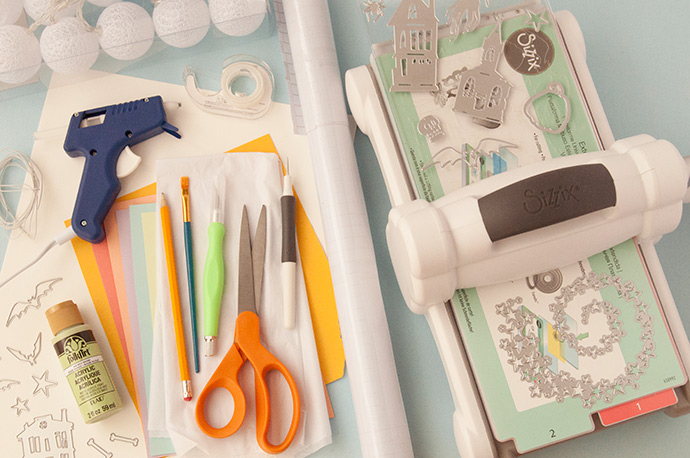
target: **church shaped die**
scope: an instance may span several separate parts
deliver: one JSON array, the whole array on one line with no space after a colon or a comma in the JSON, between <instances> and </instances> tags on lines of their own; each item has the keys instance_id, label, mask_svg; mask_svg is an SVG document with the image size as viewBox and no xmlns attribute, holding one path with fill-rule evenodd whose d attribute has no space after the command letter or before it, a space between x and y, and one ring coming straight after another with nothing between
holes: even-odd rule
<instances>
[{"instance_id":1,"label":"church shaped die","mask_svg":"<svg viewBox=\"0 0 690 458\"><path fill-rule=\"evenodd\" d=\"M480 65L476 67L463 72L459 81L457 94L455 103L453 107L453 111L464 113L473 117L474 122L490 128L496 128L502 124L507 100L511 85L497 70L498 63L503 53L503 43L501 39L501 24L499 20L494 29L484 40L482 57Z\"/></svg>"}]
</instances>

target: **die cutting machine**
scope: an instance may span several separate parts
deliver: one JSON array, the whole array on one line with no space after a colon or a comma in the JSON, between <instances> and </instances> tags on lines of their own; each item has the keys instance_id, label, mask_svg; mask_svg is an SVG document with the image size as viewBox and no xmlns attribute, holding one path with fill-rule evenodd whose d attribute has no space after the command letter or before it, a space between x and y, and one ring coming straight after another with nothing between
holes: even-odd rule
<instances>
[{"instance_id":1,"label":"die cutting machine","mask_svg":"<svg viewBox=\"0 0 690 458\"><path fill-rule=\"evenodd\" d=\"M485 403L450 301L457 290L521 279L549 271L591 256L633 237L642 253L683 368L690 368L690 345L653 245L661 236L676 229L680 221L684 202L689 202L688 183L690 162L669 142L642 135L615 142L585 62L584 40L576 20L569 12L561 11L552 16L569 58L579 87L599 136L602 151L570 156L522 166L468 185L430 202L418 195L405 154L405 146L395 121L395 114L384 93L387 89L374 55L370 65L351 69L345 77L349 104L359 127L370 139L376 152L392 205L386 233L390 253L397 279L408 307L415 313L424 315L431 329L445 369L456 410L453 417L455 438L461 457L515 456L522 451L510 441L499 441L495 437ZM685 378L685 384L674 389L678 401L665 408L668 415L675 416L690 412L690 386Z\"/></svg>"}]
</instances>

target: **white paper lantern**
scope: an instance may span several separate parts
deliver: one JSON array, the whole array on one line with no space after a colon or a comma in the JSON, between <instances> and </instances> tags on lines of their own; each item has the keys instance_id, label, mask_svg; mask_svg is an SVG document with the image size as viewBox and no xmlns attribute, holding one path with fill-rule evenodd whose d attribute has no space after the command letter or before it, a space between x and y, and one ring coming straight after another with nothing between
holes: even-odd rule
<instances>
[{"instance_id":1,"label":"white paper lantern","mask_svg":"<svg viewBox=\"0 0 690 458\"><path fill-rule=\"evenodd\" d=\"M15 25L5 25L0 27L0 81L9 84L18 84L26 81L32 77L38 72L41 62L41 58L39 42L35 35L26 28Z\"/></svg>"},{"instance_id":2,"label":"white paper lantern","mask_svg":"<svg viewBox=\"0 0 690 458\"><path fill-rule=\"evenodd\" d=\"M24 8L22 0L0 0L0 25L6 25L15 24L19 19Z\"/></svg>"},{"instance_id":3,"label":"white paper lantern","mask_svg":"<svg viewBox=\"0 0 690 458\"><path fill-rule=\"evenodd\" d=\"M87 0L92 4L101 7L106 7L121 1L122 0Z\"/></svg>"},{"instance_id":4,"label":"white paper lantern","mask_svg":"<svg viewBox=\"0 0 690 458\"><path fill-rule=\"evenodd\" d=\"M222 32L231 36L243 36L248 35L256 30L263 22L266 11L266 0L209 0L209 7L211 18L215 26Z\"/></svg>"},{"instance_id":5,"label":"white paper lantern","mask_svg":"<svg viewBox=\"0 0 690 458\"><path fill-rule=\"evenodd\" d=\"M35 21L51 6L51 0L24 0L24 8L29 16ZM55 18L56 20L61 18L75 16L78 4L73 4L55 14Z\"/></svg>"},{"instance_id":6,"label":"white paper lantern","mask_svg":"<svg viewBox=\"0 0 690 458\"><path fill-rule=\"evenodd\" d=\"M99 17L96 25L101 28L100 44L105 52L116 59L125 60L130 60L138 58L145 54L153 43L154 31L153 21L144 8L136 4L128 2L119 2L105 8Z\"/></svg>"},{"instance_id":7,"label":"white paper lantern","mask_svg":"<svg viewBox=\"0 0 690 458\"><path fill-rule=\"evenodd\" d=\"M86 71L94 64L98 57L99 47L98 34L87 31L83 23L75 18L64 18L59 21L46 27L41 35L40 42L41 53L46 64L53 70L59 73L76 73Z\"/></svg>"},{"instance_id":8,"label":"white paper lantern","mask_svg":"<svg viewBox=\"0 0 690 458\"><path fill-rule=\"evenodd\" d=\"M210 27L210 16L207 4L202 0L163 0L155 6L152 16L156 32L163 41L172 47L185 48L198 44L207 33Z\"/></svg>"}]
</instances>

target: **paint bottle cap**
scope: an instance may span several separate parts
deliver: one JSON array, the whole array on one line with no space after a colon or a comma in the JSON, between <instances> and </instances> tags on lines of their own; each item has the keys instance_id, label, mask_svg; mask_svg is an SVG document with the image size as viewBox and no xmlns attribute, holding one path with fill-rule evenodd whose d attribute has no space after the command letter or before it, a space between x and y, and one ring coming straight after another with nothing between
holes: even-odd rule
<instances>
[{"instance_id":1,"label":"paint bottle cap","mask_svg":"<svg viewBox=\"0 0 690 458\"><path fill-rule=\"evenodd\" d=\"M69 300L57 304L46 310L45 314L52 332L55 335L62 330L75 325L83 324L84 322L76 304L73 301Z\"/></svg>"}]
</instances>

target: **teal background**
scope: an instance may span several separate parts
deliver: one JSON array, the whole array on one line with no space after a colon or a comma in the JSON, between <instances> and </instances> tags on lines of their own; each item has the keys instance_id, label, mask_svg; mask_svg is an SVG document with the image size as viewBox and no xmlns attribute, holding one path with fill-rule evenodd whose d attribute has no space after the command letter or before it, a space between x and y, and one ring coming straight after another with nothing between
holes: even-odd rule
<instances>
[{"instance_id":1,"label":"teal background","mask_svg":"<svg viewBox=\"0 0 690 458\"><path fill-rule=\"evenodd\" d=\"M669 140L685 155L690 154L690 135L688 109L690 104L690 54L686 49L690 39L690 3L685 0L644 1L640 0L550 0L553 10L569 9L580 22L587 47L587 61L614 134L618 138L644 133ZM376 253L380 280L415 457L445 458L458 456L452 429L453 404L440 359L425 319L410 312L403 301L388 256L384 232L390 206L382 177L370 141L358 131L355 146ZM531 454L535 457L558 457L605 456L610 457L687 456L690 449L690 416L672 419L661 412ZM271 47L261 41L236 47L228 40L219 40L210 34L205 41L191 50L168 49L124 71L128 74L179 83L183 65L199 67L200 86L211 89L220 76L222 59L238 52L254 54L269 62L277 82L284 81L285 72L275 38L269 39ZM7 147L30 153L45 94L41 89L29 88L8 94L0 92L0 149ZM370 45L358 5L361 0L329 0L331 15L341 71L368 63ZM690 239L690 213L686 213L680 227L656 245L686 329L690 329L690 295L688 243ZM333 444L316 453L314 457L353 457L361 455L348 381L346 377L328 386L336 416L332 422ZM287 103L287 92L278 88L277 99ZM0 235L0 260L5 255Z\"/></svg>"}]
</instances>

